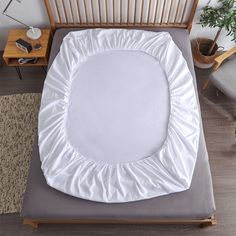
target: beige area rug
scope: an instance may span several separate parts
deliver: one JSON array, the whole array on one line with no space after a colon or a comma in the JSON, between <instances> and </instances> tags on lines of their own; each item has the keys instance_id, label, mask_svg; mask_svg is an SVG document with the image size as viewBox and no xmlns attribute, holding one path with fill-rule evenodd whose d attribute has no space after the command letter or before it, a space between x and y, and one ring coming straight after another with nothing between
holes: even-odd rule
<instances>
[{"instance_id":1,"label":"beige area rug","mask_svg":"<svg viewBox=\"0 0 236 236\"><path fill-rule=\"evenodd\" d=\"M37 128L37 119L41 96L41 94L31 93L29 94L22 94L3 96L0 97L0 214L7 213L19 212L21 208L23 198L23 194L25 190L26 183L34 139Z\"/></svg>"}]
</instances>

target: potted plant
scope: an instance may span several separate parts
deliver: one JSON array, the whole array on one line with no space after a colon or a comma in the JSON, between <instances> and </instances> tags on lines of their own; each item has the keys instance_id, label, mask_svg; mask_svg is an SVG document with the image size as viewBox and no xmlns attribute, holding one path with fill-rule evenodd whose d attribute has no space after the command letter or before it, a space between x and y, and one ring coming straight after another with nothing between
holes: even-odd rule
<instances>
[{"instance_id":1,"label":"potted plant","mask_svg":"<svg viewBox=\"0 0 236 236\"><path fill-rule=\"evenodd\" d=\"M194 43L193 49L194 59L196 65L202 68L208 68L212 66L215 58L220 47L217 46L217 41L223 29L224 29L228 32L227 35L231 36L233 41L236 41L236 0L218 0L218 5L215 7L210 6L210 2L204 7L202 13L200 17L200 24L204 27L209 26L207 27L213 28L217 27L218 30L213 40L204 38L197 38Z\"/></svg>"}]
</instances>

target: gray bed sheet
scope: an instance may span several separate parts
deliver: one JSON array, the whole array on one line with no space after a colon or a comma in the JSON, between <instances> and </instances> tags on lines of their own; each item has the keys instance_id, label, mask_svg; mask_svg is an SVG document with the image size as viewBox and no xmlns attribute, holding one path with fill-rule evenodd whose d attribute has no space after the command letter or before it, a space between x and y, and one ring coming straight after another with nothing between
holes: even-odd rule
<instances>
[{"instance_id":1,"label":"gray bed sheet","mask_svg":"<svg viewBox=\"0 0 236 236\"><path fill-rule=\"evenodd\" d=\"M32 219L54 219L75 220L98 219L103 220L107 219L111 220L146 219L202 219L207 218L213 215L215 211L215 205L213 193L212 181L202 124L201 125L200 141L197 160L191 186L188 190L181 192L158 197L152 199L126 203L99 203L81 199L70 196L56 190L47 185L40 166L39 152L36 138L27 184L21 215L22 217ZM188 64L190 70L194 79L196 89L196 81L192 58L192 56L188 31L183 29L164 29L161 31L167 31L171 34L173 39L180 49ZM49 68L53 60L59 51L62 41L65 35L73 29L61 29L56 31L53 41L50 57Z\"/></svg>"}]
</instances>

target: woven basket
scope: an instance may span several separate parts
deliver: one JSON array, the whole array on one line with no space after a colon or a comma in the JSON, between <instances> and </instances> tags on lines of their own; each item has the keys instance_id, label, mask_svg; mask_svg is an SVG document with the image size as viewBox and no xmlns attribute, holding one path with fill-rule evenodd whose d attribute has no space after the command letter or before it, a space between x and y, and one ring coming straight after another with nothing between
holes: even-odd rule
<instances>
[{"instance_id":1,"label":"woven basket","mask_svg":"<svg viewBox=\"0 0 236 236\"><path fill-rule=\"evenodd\" d=\"M223 47L218 47L217 43L213 49L212 55L207 55L208 52L210 48L213 43L213 40L204 38L198 38L194 40L192 45L193 55L194 61L196 66L202 68L209 68L213 66L215 57L218 56L218 50L222 48Z\"/></svg>"}]
</instances>

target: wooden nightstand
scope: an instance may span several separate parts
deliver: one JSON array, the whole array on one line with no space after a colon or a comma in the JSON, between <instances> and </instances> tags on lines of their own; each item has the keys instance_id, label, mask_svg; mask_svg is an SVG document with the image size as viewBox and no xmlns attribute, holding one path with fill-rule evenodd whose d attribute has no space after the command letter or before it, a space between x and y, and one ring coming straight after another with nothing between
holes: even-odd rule
<instances>
[{"instance_id":1,"label":"wooden nightstand","mask_svg":"<svg viewBox=\"0 0 236 236\"><path fill-rule=\"evenodd\" d=\"M48 64L48 61L51 43L52 38L50 29L42 29L42 35L39 39L35 40L30 40L32 39L27 38L26 33L27 29L14 29L9 32L7 43L5 47L5 48L3 56L5 63L9 66L14 66L18 74L20 79L22 79L22 77L20 69L21 66L41 66L46 72L45 68ZM31 44L33 48L35 44L41 44L42 48L38 50L33 50L29 53L27 53L21 50L16 46L15 41L20 38L26 41ZM34 64L27 63L25 64L19 64L18 61L19 58L37 58L37 62Z\"/></svg>"}]
</instances>

